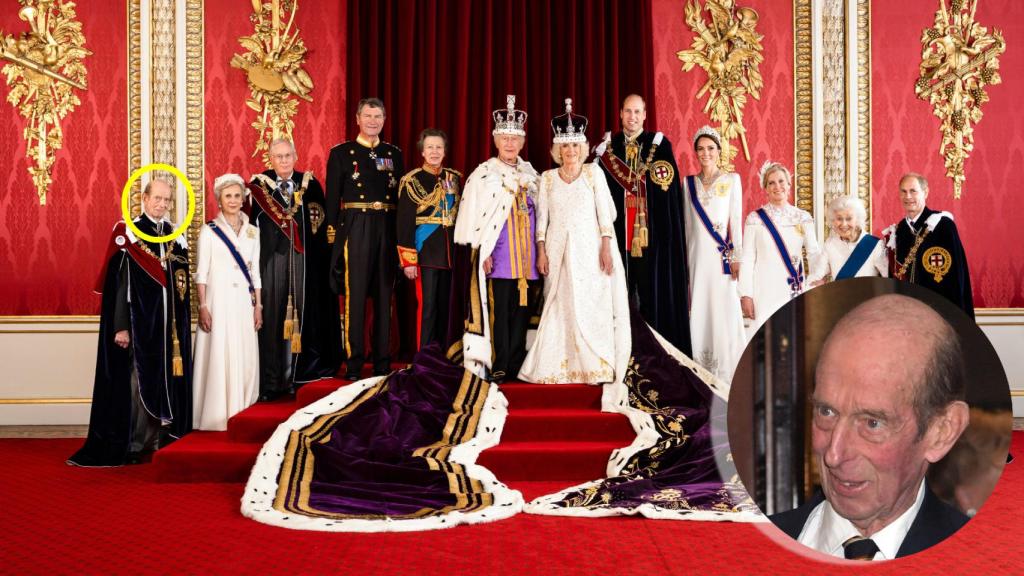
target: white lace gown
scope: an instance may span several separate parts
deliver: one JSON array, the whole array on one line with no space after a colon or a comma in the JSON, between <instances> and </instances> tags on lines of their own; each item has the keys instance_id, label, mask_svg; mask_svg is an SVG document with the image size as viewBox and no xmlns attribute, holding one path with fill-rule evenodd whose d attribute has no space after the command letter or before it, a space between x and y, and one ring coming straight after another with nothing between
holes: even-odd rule
<instances>
[{"instance_id":1,"label":"white lace gown","mask_svg":"<svg viewBox=\"0 0 1024 576\"><path fill-rule=\"evenodd\" d=\"M732 376L746 341L737 283L730 275L724 273L718 246L695 210L686 179L684 185L685 220L690 287L690 322L693 359L727 383L731 382ZM743 231L742 226L742 193L740 177L734 173L720 175L706 191L698 176L694 178L697 199L717 232L724 240L731 229L731 240L734 246L734 259L742 260Z\"/></svg>"},{"instance_id":2,"label":"white lace gown","mask_svg":"<svg viewBox=\"0 0 1024 576\"><path fill-rule=\"evenodd\" d=\"M519 374L521 380L537 383L590 383L619 382L624 378L630 351L630 329L627 290L623 266L617 250L611 249L614 270L611 276L600 271L600 249L603 237L609 237L615 246L614 229L615 209L603 173L595 164L585 164L580 176L571 183L565 183L554 169L542 174L537 210L537 241L544 241L550 270L544 285L544 305L537 333Z\"/></svg>"},{"instance_id":3,"label":"white lace gown","mask_svg":"<svg viewBox=\"0 0 1024 576\"><path fill-rule=\"evenodd\" d=\"M809 282L816 282L829 275L833 280L849 259L857 245L866 234L863 230L855 242L848 242L841 239L835 233L823 242L823 266L819 272L820 276L807 278ZM854 277L888 277L888 262L883 241L879 239L868 257L854 275Z\"/></svg>"},{"instance_id":4,"label":"white lace gown","mask_svg":"<svg viewBox=\"0 0 1024 576\"><path fill-rule=\"evenodd\" d=\"M257 335L253 320L254 311L245 277L224 243L208 226L203 225L198 240L196 284L206 284L206 300L212 319L210 333L197 328L193 367L193 426L200 430L226 430L228 418L256 402L259 392L259 359ZM235 245L247 264L255 287L261 288L259 270L260 246L258 229L249 224L245 214L241 214L243 225L237 236L221 215L216 218L217 225Z\"/></svg>"},{"instance_id":5,"label":"white lace gown","mask_svg":"<svg viewBox=\"0 0 1024 576\"><path fill-rule=\"evenodd\" d=\"M749 296L754 300L755 318L745 327L748 341L769 317L792 298L787 268L772 237L755 210L747 215L744 228L743 257L739 280L740 297ZM763 207L784 241L790 261L799 269L805 252L810 270L804 270L804 277L820 277L823 264L820 247L816 239L814 221L808 212L788 204L779 209L767 203ZM805 279L804 288L810 287Z\"/></svg>"}]
</instances>

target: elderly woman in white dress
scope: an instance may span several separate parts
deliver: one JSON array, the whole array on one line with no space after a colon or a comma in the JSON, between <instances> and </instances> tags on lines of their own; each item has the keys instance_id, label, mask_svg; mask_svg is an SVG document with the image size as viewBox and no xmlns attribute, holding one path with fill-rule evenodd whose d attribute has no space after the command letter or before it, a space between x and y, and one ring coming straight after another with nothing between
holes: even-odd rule
<instances>
[{"instance_id":1,"label":"elderly woman in white dress","mask_svg":"<svg viewBox=\"0 0 1024 576\"><path fill-rule=\"evenodd\" d=\"M566 99L566 113L551 120L554 133L552 155L560 167L543 173L538 200L537 223L537 269L545 277L543 309L537 333L519 374L523 381L538 383L582 383L595 384L621 381L624 377L630 351L630 326L627 290L623 266L618 251L613 249L615 209L605 178L597 164L583 164L589 152L585 134L587 119L572 113L571 100Z\"/></svg>"},{"instance_id":2,"label":"elderly woman in white dress","mask_svg":"<svg viewBox=\"0 0 1024 576\"><path fill-rule=\"evenodd\" d=\"M826 283L829 279L836 280L857 277L888 276L888 262L883 242L877 237L867 233L864 229L866 221L866 211L863 201L858 198L847 196L838 196L829 204L827 215L832 233L823 244L823 266L818 272L819 276L811 276L807 278L813 287Z\"/></svg>"},{"instance_id":3,"label":"elderly woman in white dress","mask_svg":"<svg viewBox=\"0 0 1024 576\"><path fill-rule=\"evenodd\" d=\"M807 287L806 276L819 277L822 264L821 251L815 236L814 220L809 213L789 203L792 177L788 169L780 163L768 161L763 165L760 174L760 181L768 196L768 203L748 214L745 223L743 243L743 264L739 277L739 290L743 315L747 320L747 339L751 338L768 317L792 298L796 297ZM811 270L805 271L805 257Z\"/></svg>"},{"instance_id":4,"label":"elderly woman in white dress","mask_svg":"<svg viewBox=\"0 0 1024 576\"><path fill-rule=\"evenodd\" d=\"M701 168L700 173L685 177L683 192L690 288L690 326L694 359L725 382L729 382L746 340L736 279L740 269L742 238L742 188L738 174L722 172L718 166L721 149L719 132L705 125L694 136L694 150Z\"/></svg>"},{"instance_id":5,"label":"elderly woman in white dress","mask_svg":"<svg viewBox=\"0 0 1024 576\"><path fill-rule=\"evenodd\" d=\"M196 282L199 299L199 329L196 336L193 385L194 426L201 430L226 430L228 418L256 402L259 392L259 362L257 332L263 324L260 297L261 283L259 271L260 247L258 230L248 222L248 218L241 210L247 190L243 179L235 174L227 174L216 179L213 192L221 210L216 218L202 227L199 237Z\"/></svg>"}]
</instances>

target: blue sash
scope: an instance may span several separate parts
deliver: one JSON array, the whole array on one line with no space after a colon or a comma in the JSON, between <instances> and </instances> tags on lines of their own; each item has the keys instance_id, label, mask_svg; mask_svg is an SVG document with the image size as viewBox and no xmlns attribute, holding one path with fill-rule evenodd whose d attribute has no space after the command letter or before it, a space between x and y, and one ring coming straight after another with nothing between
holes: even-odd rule
<instances>
[{"instance_id":1,"label":"blue sash","mask_svg":"<svg viewBox=\"0 0 1024 576\"><path fill-rule=\"evenodd\" d=\"M250 296L252 305L256 306L255 288L247 265L234 244L218 226L211 219L207 224L210 228L223 242L243 273L248 283Z\"/></svg>"},{"instance_id":2,"label":"blue sash","mask_svg":"<svg viewBox=\"0 0 1024 576\"><path fill-rule=\"evenodd\" d=\"M415 244L417 252L420 252L425 241L441 224L421 224L416 226L415 235ZM450 212L455 202L455 195L452 193L446 193L444 199L446 207L446 211Z\"/></svg>"},{"instance_id":3,"label":"blue sash","mask_svg":"<svg viewBox=\"0 0 1024 576\"><path fill-rule=\"evenodd\" d=\"M799 270L795 268L789 256L788 250L778 230L763 208L758 208L757 212L769 233L772 237L789 275L788 281L793 298L800 293L804 279L802 272L802 261Z\"/></svg>"},{"instance_id":4,"label":"blue sash","mask_svg":"<svg viewBox=\"0 0 1024 576\"><path fill-rule=\"evenodd\" d=\"M878 238L869 234L865 234L861 239L839 272L835 275L834 280L840 280L854 277L869 257L879 240Z\"/></svg>"},{"instance_id":5,"label":"blue sash","mask_svg":"<svg viewBox=\"0 0 1024 576\"><path fill-rule=\"evenodd\" d=\"M727 232L727 237L723 240L721 236L715 229L709 218L703 208L696 195L695 186L695 175L688 175L686 178L692 205L701 222L716 244L722 260L723 274L731 274L731 270L730 261L734 246L731 241L731 227Z\"/></svg>"}]
</instances>

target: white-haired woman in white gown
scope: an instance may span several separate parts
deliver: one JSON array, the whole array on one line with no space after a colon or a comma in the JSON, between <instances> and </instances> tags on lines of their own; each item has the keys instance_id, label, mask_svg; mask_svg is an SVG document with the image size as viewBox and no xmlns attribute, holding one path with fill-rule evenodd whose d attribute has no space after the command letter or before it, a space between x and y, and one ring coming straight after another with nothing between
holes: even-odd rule
<instances>
[{"instance_id":1,"label":"white-haired woman in white gown","mask_svg":"<svg viewBox=\"0 0 1024 576\"><path fill-rule=\"evenodd\" d=\"M816 276L809 276L808 281L813 286L821 285L830 279L835 280L857 277L888 277L888 264L884 243L877 237L865 232L866 211L863 201L858 198L847 196L838 196L830 202L827 213L827 219L831 228L831 234L823 243L823 265Z\"/></svg>"},{"instance_id":2,"label":"white-haired woman in white gown","mask_svg":"<svg viewBox=\"0 0 1024 576\"><path fill-rule=\"evenodd\" d=\"M262 325L259 233L241 209L247 191L244 180L236 174L227 174L215 179L214 192L220 211L216 218L202 227L198 241L196 282L199 299L199 318L194 357L193 394L194 428L202 430L226 430L228 418L256 402L259 394L259 360L257 331Z\"/></svg>"},{"instance_id":3,"label":"white-haired woman in white gown","mask_svg":"<svg viewBox=\"0 0 1024 576\"><path fill-rule=\"evenodd\" d=\"M739 290L743 314L747 321L747 339L751 338L759 328L775 311L808 287L806 276L819 277L822 264L820 247L816 239L814 221L809 213L789 203L792 176L785 166L777 162L766 162L760 173L760 180L769 202L748 214L745 222L743 244L743 264L739 277ZM810 270L805 270L805 257Z\"/></svg>"}]
</instances>

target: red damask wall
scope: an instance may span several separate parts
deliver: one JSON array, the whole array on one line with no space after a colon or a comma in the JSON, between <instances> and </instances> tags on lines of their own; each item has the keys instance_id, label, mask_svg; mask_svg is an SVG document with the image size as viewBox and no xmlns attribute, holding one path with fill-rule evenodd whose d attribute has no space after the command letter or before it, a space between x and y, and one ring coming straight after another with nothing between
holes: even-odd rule
<instances>
[{"instance_id":1,"label":"red damask wall","mask_svg":"<svg viewBox=\"0 0 1024 576\"><path fill-rule=\"evenodd\" d=\"M929 207L953 213L969 258L975 307L1024 307L1024 238L1018 210L1022 200L1018 183L1024 162L1024 107L1019 106L1024 89L1024 3L993 0L979 0L975 19L990 29L996 27L1002 30L1008 48L1000 60L1003 83L987 88L991 101L983 106L984 117L975 129L975 148L965 167L966 180L960 200L954 200L951 180L945 177L944 163L937 150L940 143L939 122L928 103L915 97L913 87L919 73L922 31L932 25L939 0L903 0L899 2L872 1L872 78L873 212L876 231L898 220L903 215L898 198L898 177L910 169L924 174L930 181Z\"/></svg>"},{"instance_id":2,"label":"red damask wall","mask_svg":"<svg viewBox=\"0 0 1024 576\"><path fill-rule=\"evenodd\" d=\"M219 175L230 172L241 174L244 179L265 169L260 159L252 157L257 134L251 125L258 114L244 104L249 92L244 71L229 66L232 55L243 51L236 38L252 33L248 4L233 2L207 2L205 9L205 61L207 219L217 214L212 194L212 181ZM346 123L355 112L347 110L345 101L346 23L347 2L333 2L307 2L300 4L295 23L308 50L305 68L314 81L313 102L300 101L293 134L299 158L296 168L302 171L311 170L324 183L327 157L331 147L347 138Z\"/></svg>"},{"instance_id":3,"label":"red damask wall","mask_svg":"<svg viewBox=\"0 0 1024 576\"><path fill-rule=\"evenodd\" d=\"M734 163L744 185L744 213L762 204L766 198L757 181L758 167L769 158L793 167L794 153L793 62L793 16L792 3L766 0L747 0L739 5L753 7L760 16L757 31L766 37L762 40L764 60L759 69L765 81L760 100L749 99L744 109L744 122L751 159L748 163L740 150ZM684 73L676 52L690 48L693 34L684 21L685 0L653 0L653 14L656 99L659 125L647 128L662 131L672 140L680 169L685 174L698 172L699 168L692 151L692 136L702 125L712 123L703 110L706 97L698 101L695 96L708 77L699 67Z\"/></svg>"},{"instance_id":4,"label":"red damask wall","mask_svg":"<svg viewBox=\"0 0 1024 576\"><path fill-rule=\"evenodd\" d=\"M0 315L73 315L98 313L100 299L92 290L113 222L120 218L120 192L128 176L127 128L126 13L124 0L92 0L77 10L91 55L86 58L88 90L77 92L82 104L63 120L64 146L57 154L46 206L41 206L27 169L29 165L22 135L26 122L6 100L9 89L0 81L0 150L0 174L6 176L0 190ZM0 9L0 29L9 34L24 31L28 25L17 18L18 3L6 1Z\"/></svg>"}]
</instances>

